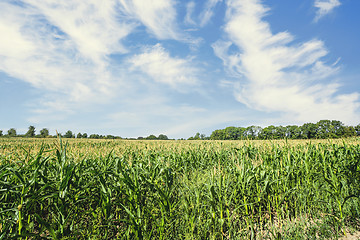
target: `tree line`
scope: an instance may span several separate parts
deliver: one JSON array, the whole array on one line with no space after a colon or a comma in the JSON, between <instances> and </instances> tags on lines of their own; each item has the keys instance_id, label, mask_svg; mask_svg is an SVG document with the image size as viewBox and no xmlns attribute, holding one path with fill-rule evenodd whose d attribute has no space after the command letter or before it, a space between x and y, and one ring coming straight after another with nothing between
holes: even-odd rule
<instances>
[{"instance_id":1,"label":"tree line","mask_svg":"<svg viewBox=\"0 0 360 240\"><path fill-rule=\"evenodd\" d=\"M300 126L295 125L281 126L277 126L271 125L263 128L259 126L239 127L230 126L223 129L214 130L208 138L205 134L196 133L195 136L188 138L188 140L241 140L250 139L257 140L278 139L282 139L286 138L291 139L315 139L340 138L360 136L360 123L356 126L346 126L341 121L333 120L321 120L316 123L306 123ZM166 135L162 134L158 136L150 135L146 137L130 138L123 138L119 136L109 135L105 135L81 133L75 134L69 129L65 134L59 133L53 136L49 134L49 131L46 127L40 130L39 134L36 134L36 130L34 126L29 126L28 131L22 135L17 133L16 128L10 128L5 135L1 129L0 132L0 137L20 137L43 138L57 137L59 135L65 138L79 138L102 139L114 139L147 140L170 140Z\"/></svg>"},{"instance_id":2,"label":"tree line","mask_svg":"<svg viewBox=\"0 0 360 240\"><path fill-rule=\"evenodd\" d=\"M75 135L71 130L69 130L63 134L61 133L57 133L57 135L51 135L50 136L48 128L44 128L40 130L39 134L36 134L36 128L33 126L29 126L28 131L24 134L18 134L15 128L11 128L6 132L8 133L4 134L3 130L0 130L0 137L19 137L40 138L56 138L58 135L64 138L82 138L87 139L85 138L94 139L123 139L122 137L118 136L110 135L106 135L92 134L88 135L87 133L79 133ZM135 139L144 140L168 140L167 136L163 134L158 135L160 136L150 135L147 137L130 138L126 138L124 139L137 140Z\"/></svg>"},{"instance_id":3,"label":"tree line","mask_svg":"<svg viewBox=\"0 0 360 240\"><path fill-rule=\"evenodd\" d=\"M220 129L213 131L209 137L203 139L220 140L233 140L256 139L260 140L277 139L317 139L338 138L342 138L360 136L360 124L356 126L345 126L341 121L333 120L321 120L316 123L306 123L301 126L294 125L282 126L277 126L271 125L263 128L259 126L239 127L228 127L224 129ZM200 134L198 133L191 139L202 139Z\"/></svg>"}]
</instances>

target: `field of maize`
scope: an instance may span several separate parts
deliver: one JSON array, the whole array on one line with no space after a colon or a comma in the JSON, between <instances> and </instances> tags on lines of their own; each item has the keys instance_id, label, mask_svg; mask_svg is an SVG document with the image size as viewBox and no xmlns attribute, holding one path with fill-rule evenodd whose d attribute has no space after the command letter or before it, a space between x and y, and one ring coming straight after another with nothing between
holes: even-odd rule
<instances>
[{"instance_id":1,"label":"field of maize","mask_svg":"<svg viewBox=\"0 0 360 240\"><path fill-rule=\"evenodd\" d=\"M82 140L0 138L0 239L336 239L360 228L360 138L341 140L303 141L174 141Z\"/></svg>"}]
</instances>

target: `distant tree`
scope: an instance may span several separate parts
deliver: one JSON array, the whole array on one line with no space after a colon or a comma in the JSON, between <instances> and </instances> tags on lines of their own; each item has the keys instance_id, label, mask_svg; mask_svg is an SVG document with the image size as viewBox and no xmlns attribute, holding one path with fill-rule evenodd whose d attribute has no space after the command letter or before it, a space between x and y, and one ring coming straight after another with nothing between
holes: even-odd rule
<instances>
[{"instance_id":1,"label":"distant tree","mask_svg":"<svg viewBox=\"0 0 360 240\"><path fill-rule=\"evenodd\" d=\"M115 139L116 137L112 135L108 135L104 138L109 139Z\"/></svg>"},{"instance_id":2,"label":"distant tree","mask_svg":"<svg viewBox=\"0 0 360 240\"><path fill-rule=\"evenodd\" d=\"M275 139L284 139L286 136L286 127L282 126L278 126L276 127L275 128Z\"/></svg>"},{"instance_id":3,"label":"distant tree","mask_svg":"<svg viewBox=\"0 0 360 240\"><path fill-rule=\"evenodd\" d=\"M3 130L0 130L0 137L3 136Z\"/></svg>"},{"instance_id":4,"label":"distant tree","mask_svg":"<svg viewBox=\"0 0 360 240\"><path fill-rule=\"evenodd\" d=\"M352 126L347 126L343 127L343 133L342 137L352 137L357 135L355 128Z\"/></svg>"},{"instance_id":5,"label":"distant tree","mask_svg":"<svg viewBox=\"0 0 360 240\"><path fill-rule=\"evenodd\" d=\"M102 137L100 135L96 134L91 134L89 137L89 138L94 139L99 139Z\"/></svg>"},{"instance_id":6,"label":"distant tree","mask_svg":"<svg viewBox=\"0 0 360 240\"><path fill-rule=\"evenodd\" d=\"M28 130L25 135L25 137L35 137L35 127L33 126L29 126Z\"/></svg>"},{"instance_id":7,"label":"distant tree","mask_svg":"<svg viewBox=\"0 0 360 240\"><path fill-rule=\"evenodd\" d=\"M162 134L161 133L158 137L159 140L168 140L168 137L166 135Z\"/></svg>"},{"instance_id":8,"label":"distant tree","mask_svg":"<svg viewBox=\"0 0 360 240\"><path fill-rule=\"evenodd\" d=\"M77 138L83 138L83 135L80 133L78 133L76 137Z\"/></svg>"},{"instance_id":9,"label":"distant tree","mask_svg":"<svg viewBox=\"0 0 360 240\"><path fill-rule=\"evenodd\" d=\"M317 128L316 124L312 123L306 123L301 126L301 134L302 138L307 139L311 139L316 138L317 134Z\"/></svg>"},{"instance_id":10,"label":"distant tree","mask_svg":"<svg viewBox=\"0 0 360 240\"><path fill-rule=\"evenodd\" d=\"M225 140L226 136L226 131L223 129L217 129L219 130L215 130L211 133L210 138L212 140Z\"/></svg>"},{"instance_id":11,"label":"distant tree","mask_svg":"<svg viewBox=\"0 0 360 240\"><path fill-rule=\"evenodd\" d=\"M16 129L14 128L12 128L7 131L9 137L16 137L17 136Z\"/></svg>"},{"instance_id":12,"label":"distant tree","mask_svg":"<svg viewBox=\"0 0 360 240\"><path fill-rule=\"evenodd\" d=\"M332 137L332 133L335 131L332 128L331 121L329 120L320 120L320 121L316 123L317 129L317 131L316 138L323 139L327 138Z\"/></svg>"},{"instance_id":13,"label":"distant tree","mask_svg":"<svg viewBox=\"0 0 360 240\"><path fill-rule=\"evenodd\" d=\"M71 130L68 130L64 135L63 137L66 138L71 138L75 137L72 132Z\"/></svg>"},{"instance_id":14,"label":"distant tree","mask_svg":"<svg viewBox=\"0 0 360 240\"><path fill-rule=\"evenodd\" d=\"M276 139L276 127L272 125L271 125L269 126L268 126L264 128L259 132L258 137L260 139Z\"/></svg>"},{"instance_id":15,"label":"distant tree","mask_svg":"<svg viewBox=\"0 0 360 240\"><path fill-rule=\"evenodd\" d=\"M201 133L197 132L194 137L194 140L200 140L200 134Z\"/></svg>"},{"instance_id":16,"label":"distant tree","mask_svg":"<svg viewBox=\"0 0 360 240\"><path fill-rule=\"evenodd\" d=\"M141 140L143 140L145 138L140 136L136 139Z\"/></svg>"},{"instance_id":17,"label":"distant tree","mask_svg":"<svg viewBox=\"0 0 360 240\"><path fill-rule=\"evenodd\" d=\"M360 136L360 124L358 124L358 125L354 127L355 131L356 131L356 135L359 136Z\"/></svg>"},{"instance_id":18,"label":"distant tree","mask_svg":"<svg viewBox=\"0 0 360 240\"><path fill-rule=\"evenodd\" d=\"M40 135L38 135L42 138L45 138L49 136L49 130L46 128L42 128L44 129L40 130Z\"/></svg>"},{"instance_id":19,"label":"distant tree","mask_svg":"<svg viewBox=\"0 0 360 240\"><path fill-rule=\"evenodd\" d=\"M87 133L83 133L82 136L82 138L87 138L87 136L88 138Z\"/></svg>"},{"instance_id":20,"label":"distant tree","mask_svg":"<svg viewBox=\"0 0 360 240\"><path fill-rule=\"evenodd\" d=\"M245 130L244 128L240 128L232 126L228 127L227 127L224 129L225 133L225 140L237 140L242 138L243 137L243 133Z\"/></svg>"},{"instance_id":21,"label":"distant tree","mask_svg":"<svg viewBox=\"0 0 360 240\"><path fill-rule=\"evenodd\" d=\"M256 139L261 131L262 131L262 128L258 126L251 126L247 127L244 133L245 137L249 139Z\"/></svg>"},{"instance_id":22,"label":"distant tree","mask_svg":"<svg viewBox=\"0 0 360 240\"><path fill-rule=\"evenodd\" d=\"M301 137L301 128L299 126L293 125L288 125L290 126L286 126L286 137L290 139L300 139Z\"/></svg>"},{"instance_id":23,"label":"distant tree","mask_svg":"<svg viewBox=\"0 0 360 240\"><path fill-rule=\"evenodd\" d=\"M188 140L200 140L200 133L199 132L194 135L196 136L189 137Z\"/></svg>"},{"instance_id":24,"label":"distant tree","mask_svg":"<svg viewBox=\"0 0 360 240\"><path fill-rule=\"evenodd\" d=\"M205 140L209 138L208 137L207 138L205 134L200 134L200 138L201 140Z\"/></svg>"},{"instance_id":25,"label":"distant tree","mask_svg":"<svg viewBox=\"0 0 360 240\"><path fill-rule=\"evenodd\" d=\"M345 128L344 124L341 121L333 120L332 119L331 124L334 136L335 137L339 138L343 136L344 134Z\"/></svg>"},{"instance_id":26,"label":"distant tree","mask_svg":"<svg viewBox=\"0 0 360 240\"><path fill-rule=\"evenodd\" d=\"M148 135L150 136L146 137L146 139L151 140L155 140L158 138L154 135Z\"/></svg>"},{"instance_id":27,"label":"distant tree","mask_svg":"<svg viewBox=\"0 0 360 240\"><path fill-rule=\"evenodd\" d=\"M204 134L200 134L199 132L197 133L193 136L188 138L187 140L207 140L211 139L210 137L206 137L206 135ZM213 140L220 140L220 137L224 137L225 135L225 130L215 130L212 134ZM224 134L220 136L219 134L219 136L216 134L220 132L218 131L222 131Z\"/></svg>"}]
</instances>

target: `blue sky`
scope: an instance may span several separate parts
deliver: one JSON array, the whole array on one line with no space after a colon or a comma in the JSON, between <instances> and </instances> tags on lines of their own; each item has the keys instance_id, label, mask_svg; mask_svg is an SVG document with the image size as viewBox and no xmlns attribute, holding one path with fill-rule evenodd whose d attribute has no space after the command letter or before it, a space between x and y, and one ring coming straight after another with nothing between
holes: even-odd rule
<instances>
[{"instance_id":1,"label":"blue sky","mask_svg":"<svg viewBox=\"0 0 360 240\"><path fill-rule=\"evenodd\" d=\"M0 129L6 131L13 126L20 133L25 133L29 125L34 125L37 129L48 128L50 133L67 131L117 135L124 137L133 137L164 134L171 138L187 138L199 132L209 135L213 130L233 126L302 124L308 122L316 122L322 119L337 119L348 125L360 124L360 50L359 45L360 1L350 0L188 0L148 0L86 0L61 1L57 0L1 0L0 5Z\"/></svg>"}]
</instances>

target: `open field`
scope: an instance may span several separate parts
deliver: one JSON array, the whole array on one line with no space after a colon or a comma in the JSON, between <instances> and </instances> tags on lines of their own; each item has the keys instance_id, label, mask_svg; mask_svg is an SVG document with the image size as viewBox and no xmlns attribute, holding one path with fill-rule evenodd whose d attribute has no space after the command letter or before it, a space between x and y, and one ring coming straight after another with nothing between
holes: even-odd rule
<instances>
[{"instance_id":1,"label":"open field","mask_svg":"<svg viewBox=\"0 0 360 240\"><path fill-rule=\"evenodd\" d=\"M0 138L0 239L20 238L25 239L217 239L338 239L347 233L360 230L359 216L360 212L360 138L331 140L223 141L128 141L122 140L46 139Z\"/></svg>"}]
</instances>

